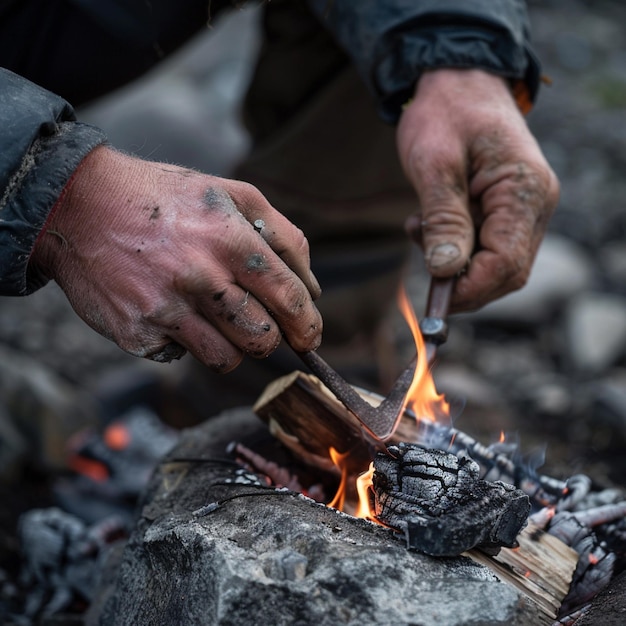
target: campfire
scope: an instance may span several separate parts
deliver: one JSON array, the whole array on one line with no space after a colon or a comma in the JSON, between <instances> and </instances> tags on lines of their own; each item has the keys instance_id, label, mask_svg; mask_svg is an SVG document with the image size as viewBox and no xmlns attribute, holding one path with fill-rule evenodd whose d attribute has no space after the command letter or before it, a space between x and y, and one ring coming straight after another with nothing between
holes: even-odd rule
<instances>
[{"instance_id":1,"label":"campfire","mask_svg":"<svg viewBox=\"0 0 626 626\"><path fill-rule=\"evenodd\" d=\"M122 556L119 552L105 570L86 623L144 624L250 623L262 614L268 623L415 623L462 624L472 620L497 624L572 624L590 602L623 569L626 544L626 502L618 490L596 491L587 476L575 475L563 480L543 475L523 458L519 446L503 435L487 446L454 427L449 403L436 389L418 324L405 296L401 304L415 337L418 358L409 392L392 434L381 444L316 376L298 370L270 384L252 409L221 416L183 434L179 443L160 462L141 503L139 520ZM85 560L85 537L95 536L100 528L81 530L82 544L57 558L69 568L78 569L68 556L76 552ZM356 392L373 407L384 398L360 388ZM63 594L72 591L66 581Z\"/></svg>"},{"instance_id":2,"label":"campfire","mask_svg":"<svg viewBox=\"0 0 626 626\"><path fill-rule=\"evenodd\" d=\"M448 402L437 390L429 366L420 327L406 294L400 293L400 307L416 341L417 362L398 426L389 438L386 452L373 452L366 433L359 442L359 428L352 416L315 377L297 372L272 384L255 405L254 412L269 424L271 433L299 458L327 472L329 458L340 477L338 489L327 505L395 530L405 538L407 547L434 556L454 556L467 553L525 591L547 616L571 624L589 601L623 569L626 546L626 503L615 491L593 492L590 478L577 474L563 481L542 475L524 461L517 444L507 442L503 432L494 444L485 446L453 427ZM256 471L261 471L244 448L236 448L240 460ZM384 399L365 390L357 390L374 407ZM363 467L372 455L368 468Z\"/></svg>"}]
</instances>

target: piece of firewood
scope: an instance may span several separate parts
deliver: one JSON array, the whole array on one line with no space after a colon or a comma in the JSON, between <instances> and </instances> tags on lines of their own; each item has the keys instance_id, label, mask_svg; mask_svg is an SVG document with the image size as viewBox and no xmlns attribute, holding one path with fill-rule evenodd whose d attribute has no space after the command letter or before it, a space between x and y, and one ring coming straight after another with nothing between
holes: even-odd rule
<instances>
[{"instance_id":1,"label":"piece of firewood","mask_svg":"<svg viewBox=\"0 0 626 626\"><path fill-rule=\"evenodd\" d=\"M349 473L359 473L366 470L371 460L372 455L362 435L362 430L359 422L314 375L296 371L270 383L254 405L253 410L259 417L269 425L271 431L280 441L303 461L309 461L327 471L332 465L329 454L330 448L334 448L341 456L349 453L350 464Z\"/></svg>"},{"instance_id":2,"label":"piece of firewood","mask_svg":"<svg viewBox=\"0 0 626 626\"><path fill-rule=\"evenodd\" d=\"M298 453L304 449L320 461L329 457L328 451L331 446L340 453L350 452L363 460L367 459L361 471L365 470L372 456L359 421L355 417L316 376L299 371L295 371L290 374L278 378L267 386L253 407L253 411L275 431L275 435L289 448ZM396 431L389 439L388 443L396 443L415 440L417 429L414 419L403 415ZM355 388L358 393L374 407L381 403L383 397L359 388Z\"/></svg>"},{"instance_id":3,"label":"piece of firewood","mask_svg":"<svg viewBox=\"0 0 626 626\"><path fill-rule=\"evenodd\" d=\"M495 556L491 556L477 549L471 550L466 553L471 559L488 567L503 581L513 585L534 602L542 613L553 619L558 615L563 599L567 596L572 578L579 558L577 552L555 537L549 534L530 522L517 537L519 547L514 549L504 548Z\"/></svg>"}]
</instances>

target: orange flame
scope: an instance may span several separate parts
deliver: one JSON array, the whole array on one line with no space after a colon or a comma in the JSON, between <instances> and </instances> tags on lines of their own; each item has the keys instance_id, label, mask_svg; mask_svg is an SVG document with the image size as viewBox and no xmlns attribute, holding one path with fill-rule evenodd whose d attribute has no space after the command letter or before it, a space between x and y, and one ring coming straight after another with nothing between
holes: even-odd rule
<instances>
[{"instance_id":1,"label":"orange flame","mask_svg":"<svg viewBox=\"0 0 626 626\"><path fill-rule=\"evenodd\" d=\"M341 480L339 486L335 495L331 502L328 503L329 506L343 511L346 497L348 473L347 470L347 466L343 461L347 458L347 454L340 454L335 448L330 447L329 452L332 460L336 467L338 467L341 471Z\"/></svg>"},{"instance_id":2,"label":"orange flame","mask_svg":"<svg viewBox=\"0 0 626 626\"><path fill-rule=\"evenodd\" d=\"M413 335L417 351L417 362L413 380L408 392L405 407L413 412L418 420L423 419L434 421L444 416L448 416L450 411L449 406L443 395L439 394L435 387L426 356L426 348L415 313L404 289L399 291L399 306Z\"/></svg>"},{"instance_id":3,"label":"orange flame","mask_svg":"<svg viewBox=\"0 0 626 626\"><path fill-rule=\"evenodd\" d=\"M359 475L356 480L356 485L358 496L358 505L354 515L356 517L370 519L374 519L374 514L370 506L369 490L371 486L374 473L374 468L373 463L370 463L368 471L365 472Z\"/></svg>"},{"instance_id":4,"label":"orange flame","mask_svg":"<svg viewBox=\"0 0 626 626\"><path fill-rule=\"evenodd\" d=\"M417 419L426 419L432 421L449 416L450 410L444 396L437 392L429 367L426 354L426 348L416 316L404 289L399 292L399 306L413 335L417 351L417 363L412 383L408 391L404 409L409 409L415 414ZM337 492L328 506L347 512L355 504L349 502L348 491L348 483L349 479L346 460L349 453L341 454L335 449L331 447L329 453L333 462L341 471L341 479ZM352 514L356 517L367 518L375 521L374 514L370 507L369 491L374 473L374 466L370 464L369 470L358 476L355 487L358 498L358 503Z\"/></svg>"}]
</instances>

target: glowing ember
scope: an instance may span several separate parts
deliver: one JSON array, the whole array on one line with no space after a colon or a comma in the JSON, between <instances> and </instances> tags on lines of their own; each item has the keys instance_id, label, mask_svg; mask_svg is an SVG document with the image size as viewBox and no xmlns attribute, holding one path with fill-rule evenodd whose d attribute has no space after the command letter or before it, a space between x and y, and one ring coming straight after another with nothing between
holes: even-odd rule
<instances>
[{"instance_id":1,"label":"glowing ember","mask_svg":"<svg viewBox=\"0 0 626 626\"><path fill-rule=\"evenodd\" d=\"M456 433L453 433L451 437L450 442L448 448L450 450L452 450L456 437Z\"/></svg>"}]
</instances>

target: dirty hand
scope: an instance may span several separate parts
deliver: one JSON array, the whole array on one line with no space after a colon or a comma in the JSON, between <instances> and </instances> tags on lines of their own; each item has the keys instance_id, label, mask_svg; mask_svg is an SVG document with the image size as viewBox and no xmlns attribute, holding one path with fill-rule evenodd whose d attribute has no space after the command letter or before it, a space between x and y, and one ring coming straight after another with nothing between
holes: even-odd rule
<instances>
[{"instance_id":1,"label":"dirty hand","mask_svg":"<svg viewBox=\"0 0 626 626\"><path fill-rule=\"evenodd\" d=\"M403 168L418 194L420 213L407 220L407 230L423 248L428 269L434 277L448 277L465 270L457 281L452 303L453 311L472 310L524 285L528 278L534 258L558 199L558 182L526 124L504 79L479 70L440 69L424 73L418 83L414 98L404 110L398 128L398 149Z\"/></svg>"},{"instance_id":2,"label":"dirty hand","mask_svg":"<svg viewBox=\"0 0 626 626\"><path fill-rule=\"evenodd\" d=\"M244 353L257 357L268 356L280 343L282 331L293 348L303 351L317 348L321 338L322 320L312 300L320 295L319 285L310 270L308 244L303 234L272 207L256 188L245 183L209 176L172 165L143 161L101 146L87 156L64 191L35 248L31 264L61 286L78 314L92 327L131 354L164 362L181 356L187 350L212 369L222 372L236 368Z\"/></svg>"}]
</instances>

